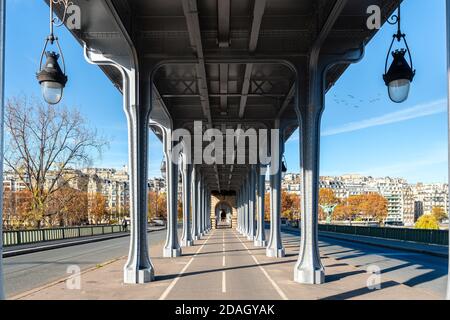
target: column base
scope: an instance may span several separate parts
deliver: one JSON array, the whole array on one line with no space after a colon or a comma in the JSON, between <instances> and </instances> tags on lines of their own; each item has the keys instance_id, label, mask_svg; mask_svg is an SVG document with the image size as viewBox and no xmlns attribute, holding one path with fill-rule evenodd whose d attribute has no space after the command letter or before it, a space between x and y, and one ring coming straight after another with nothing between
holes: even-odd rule
<instances>
[{"instance_id":1,"label":"column base","mask_svg":"<svg viewBox=\"0 0 450 320\"><path fill-rule=\"evenodd\" d=\"M266 247L267 245L267 241L265 240L259 240L255 239L254 242L254 246L259 247Z\"/></svg>"},{"instance_id":2,"label":"column base","mask_svg":"<svg viewBox=\"0 0 450 320\"><path fill-rule=\"evenodd\" d=\"M255 241L254 240L255 237L251 235L247 235L247 239L251 241Z\"/></svg>"},{"instance_id":3,"label":"column base","mask_svg":"<svg viewBox=\"0 0 450 320\"><path fill-rule=\"evenodd\" d=\"M294 281L298 283L305 284L321 284L325 283L325 272L323 268L319 269L311 270L313 269L300 269L296 266L294 270Z\"/></svg>"},{"instance_id":4,"label":"column base","mask_svg":"<svg viewBox=\"0 0 450 320\"><path fill-rule=\"evenodd\" d=\"M193 240L187 240L187 241L182 239L181 242L181 246L184 247L190 247L194 245L194 244Z\"/></svg>"},{"instance_id":5,"label":"column base","mask_svg":"<svg viewBox=\"0 0 450 320\"><path fill-rule=\"evenodd\" d=\"M276 258L280 258L285 257L285 249L283 248L277 249L267 248L266 251L266 255L267 257Z\"/></svg>"},{"instance_id":6,"label":"column base","mask_svg":"<svg viewBox=\"0 0 450 320\"><path fill-rule=\"evenodd\" d=\"M173 248L164 248L163 253L163 257L168 258L172 258L181 256L181 248L171 249Z\"/></svg>"},{"instance_id":7,"label":"column base","mask_svg":"<svg viewBox=\"0 0 450 320\"><path fill-rule=\"evenodd\" d=\"M127 284L142 284L154 281L154 271L153 267L145 268L147 269L136 270L133 268L126 268L125 266L124 271L124 283Z\"/></svg>"},{"instance_id":8,"label":"column base","mask_svg":"<svg viewBox=\"0 0 450 320\"><path fill-rule=\"evenodd\" d=\"M200 235L196 235L195 237L194 235L194 240L196 241L201 240L201 236Z\"/></svg>"}]
</instances>

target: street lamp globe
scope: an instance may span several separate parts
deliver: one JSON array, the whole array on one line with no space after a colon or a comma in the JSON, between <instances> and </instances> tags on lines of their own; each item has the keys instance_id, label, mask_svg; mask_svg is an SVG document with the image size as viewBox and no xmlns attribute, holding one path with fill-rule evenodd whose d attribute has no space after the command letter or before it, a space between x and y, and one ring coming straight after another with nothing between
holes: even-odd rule
<instances>
[{"instance_id":1,"label":"street lamp globe","mask_svg":"<svg viewBox=\"0 0 450 320\"><path fill-rule=\"evenodd\" d=\"M401 103L407 100L409 94L411 82L412 82L415 75L415 71L413 68L413 63L411 53L406 39L406 35L401 31L401 8L399 4L397 15L392 16L393 21L386 20L390 24L397 24L397 33L393 35L393 38L386 56L385 67L385 72L383 78L388 89L389 98L395 103ZM403 48L393 51L391 51L396 40L400 43L403 40L405 48ZM391 54L393 58L393 60L388 70L388 62ZM405 59L406 54L408 55L409 62Z\"/></svg>"},{"instance_id":2,"label":"street lamp globe","mask_svg":"<svg viewBox=\"0 0 450 320\"><path fill-rule=\"evenodd\" d=\"M401 103L407 100L408 96L409 96L410 86L415 74L415 73L405 59L406 49L401 49L393 52L392 51L393 61L387 73L383 77L384 80L388 88L388 93L391 100L396 103Z\"/></svg>"},{"instance_id":3,"label":"street lamp globe","mask_svg":"<svg viewBox=\"0 0 450 320\"><path fill-rule=\"evenodd\" d=\"M46 58L47 58L45 64L38 73L37 76L38 81L41 87L41 90L44 98L47 103L53 105L58 104L61 100L63 95L63 91L68 79L61 69L58 62L59 55L54 52L47 51L49 52L45 52Z\"/></svg>"}]
</instances>

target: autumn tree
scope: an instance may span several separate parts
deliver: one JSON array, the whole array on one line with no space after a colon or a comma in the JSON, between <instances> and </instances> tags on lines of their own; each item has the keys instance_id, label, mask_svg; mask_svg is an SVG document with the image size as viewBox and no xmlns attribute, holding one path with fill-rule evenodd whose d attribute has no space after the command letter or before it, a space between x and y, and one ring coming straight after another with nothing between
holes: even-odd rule
<instances>
[{"instance_id":1,"label":"autumn tree","mask_svg":"<svg viewBox=\"0 0 450 320\"><path fill-rule=\"evenodd\" d=\"M436 220L436 221L441 222L446 219L448 218L448 216L444 209L441 207L433 207L432 210L432 214Z\"/></svg>"},{"instance_id":2,"label":"autumn tree","mask_svg":"<svg viewBox=\"0 0 450 320\"><path fill-rule=\"evenodd\" d=\"M167 211L166 197L166 193L160 193L152 191L149 191L148 196L148 217L149 219L160 218L166 219L167 215L166 211Z\"/></svg>"},{"instance_id":3,"label":"autumn tree","mask_svg":"<svg viewBox=\"0 0 450 320\"><path fill-rule=\"evenodd\" d=\"M300 211L300 198L298 195L284 191L282 191L281 200L281 216L290 220L294 220L298 215Z\"/></svg>"},{"instance_id":4,"label":"autumn tree","mask_svg":"<svg viewBox=\"0 0 450 320\"><path fill-rule=\"evenodd\" d=\"M183 217L183 204L181 199L178 199L177 204L177 216L178 220L182 219Z\"/></svg>"},{"instance_id":5,"label":"autumn tree","mask_svg":"<svg viewBox=\"0 0 450 320\"><path fill-rule=\"evenodd\" d=\"M270 194L269 192L265 194L264 201L264 207L265 211L264 213L265 219L266 221L270 221Z\"/></svg>"},{"instance_id":6,"label":"autumn tree","mask_svg":"<svg viewBox=\"0 0 450 320\"><path fill-rule=\"evenodd\" d=\"M439 228L439 224L435 217L432 215L422 215L418 220L415 225L416 230L417 229L421 229L438 230Z\"/></svg>"},{"instance_id":7,"label":"autumn tree","mask_svg":"<svg viewBox=\"0 0 450 320\"><path fill-rule=\"evenodd\" d=\"M359 209L361 216L365 218L374 220L378 222L382 222L387 217L388 211L388 200L381 195L377 193L370 193L362 196L362 200L359 205Z\"/></svg>"},{"instance_id":8,"label":"autumn tree","mask_svg":"<svg viewBox=\"0 0 450 320\"><path fill-rule=\"evenodd\" d=\"M35 220L36 227L41 227L42 223L48 216L47 207L49 198L60 188L67 186L69 180L76 177L65 177L66 169L89 164L95 154L99 154L106 145L105 141L99 137L97 131L89 127L84 117L74 108L67 108L60 106L45 105L35 100L22 97L8 100L5 107L5 129L6 133L5 162L6 169L13 171L26 186L32 195L31 210Z\"/></svg>"},{"instance_id":9,"label":"autumn tree","mask_svg":"<svg viewBox=\"0 0 450 320\"><path fill-rule=\"evenodd\" d=\"M47 211L47 217L51 217L53 218L49 221L50 225L65 226L74 226L84 224L88 222L88 198L87 193L68 187L57 188L59 189L49 195L46 211Z\"/></svg>"},{"instance_id":10,"label":"autumn tree","mask_svg":"<svg viewBox=\"0 0 450 320\"><path fill-rule=\"evenodd\" d=\"M109 217L109 215L106 208L106 197L100 193L96 193L92 195L90 195L89 206L89 218L91 223L98 224L105 222Z\"/></svg>"},{"instance_id":11,"label":"autumn tree","mask_svg":"<svg viewBox=\"0 0 450 320\"><path fill-rule=\"evenodd\" d=\"M34 220L32 215L30 215L31 207L32 196L31 192L27 190L23 190L17 191L6 190L3 195L4 199L3 204L3 209L4 213L3 218L5 227L9 228L13 228L21 226L32 225Z\"/></svg>"},{"instance_id":12,"label":"autumn tree","mask_svg":"<svg viewBox=\"0 0 450 320\"><path fill-rule=\"evenodd\" d=\"M336 220L348 220L352 221L358 218L365 219L372 219L381 222L385 219L388 213L388 203L386 199L379 194L375 193L370 193L372 194L355 195L350 196L339 204L336 208L333 214L333 218Z\"/></svg>"}]
</instances>

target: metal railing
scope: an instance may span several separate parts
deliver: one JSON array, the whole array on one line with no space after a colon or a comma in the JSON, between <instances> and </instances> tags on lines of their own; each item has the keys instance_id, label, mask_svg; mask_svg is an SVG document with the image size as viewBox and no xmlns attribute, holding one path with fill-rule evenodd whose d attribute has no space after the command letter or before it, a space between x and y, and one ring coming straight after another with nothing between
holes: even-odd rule
<instances>
[{"instance_id":1,"label":"metal railing","mask_svg":"<svg viewBox=\"0 0 450 320\"><path fill-rule=\"evenodd\" d=\"M353 226L335 225L319 224L319 231L365 236L381 238L416 242L420 243L440 245L448 245L449 241L448 230L433 230L417 229L399 228L377 227Z\"/></svg>"},{"instance_id":2,"label":"metal railing","mask_svg":"<svg viewBox=\"0 0 450 320\"><path fill-rule=\"evenodd\" d=\"M70 239L110 234L119 233L126 231L121 225L97 225L95 226L87 226L75 227L57 228L43 229L25 230L3 231L3 244L5 247L12 246L30 244L49 241Z\"/></svg>"}]
</instances>

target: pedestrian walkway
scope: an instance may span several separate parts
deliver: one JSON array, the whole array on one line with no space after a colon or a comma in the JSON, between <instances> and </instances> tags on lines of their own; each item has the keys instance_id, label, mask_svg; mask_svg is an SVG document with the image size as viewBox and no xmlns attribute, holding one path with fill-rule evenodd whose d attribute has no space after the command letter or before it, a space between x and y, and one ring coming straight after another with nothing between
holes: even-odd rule
<instances>
[{"instance_id":1,"label":"pedestrian walkway","mask_svg":"<svg viewBox=\"0 0 450 320\"><path fill-rule=\"evenodd\" d=\"M336 299L440 299L440 297L416 288L412 288L381 275L380 290L372 290L367 287L378 277L368 273L366 269L354 267L322 254L322 261L326 269L326 283L322 285L309 285L299 284L293 281L293 270L298 254L298 237L287 237L283 239L287 254L285 258L277 259L265 257L265 248L254 247L252 242L240 235L233 229L221 229L212 231L192 247L183 249L183 256L175 259L162 258L162 243L150 247L150 251L157 276L155 282L139 285L126 285L122 283L122 268L126 258L118 259L84 272L81 276L81 289L69 290L64 279L13 298L15 299L108 299L183 300L210 299L233 300Z\"/></svg>"}]
</instances>

